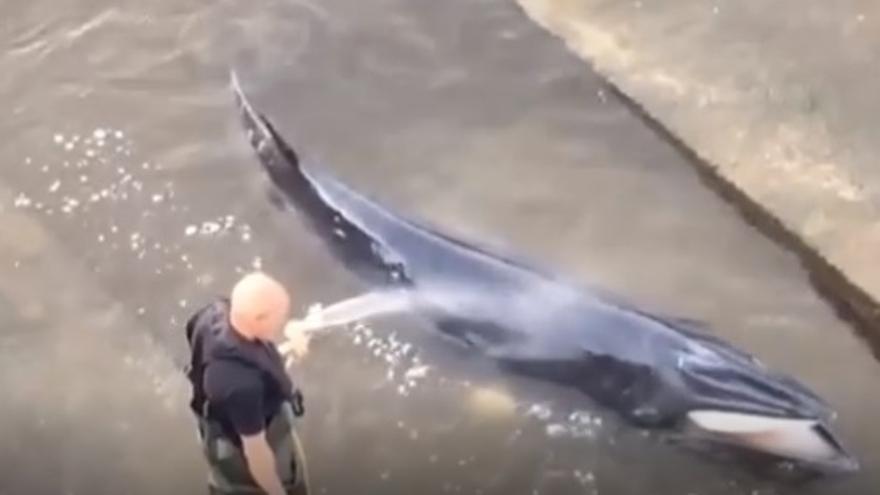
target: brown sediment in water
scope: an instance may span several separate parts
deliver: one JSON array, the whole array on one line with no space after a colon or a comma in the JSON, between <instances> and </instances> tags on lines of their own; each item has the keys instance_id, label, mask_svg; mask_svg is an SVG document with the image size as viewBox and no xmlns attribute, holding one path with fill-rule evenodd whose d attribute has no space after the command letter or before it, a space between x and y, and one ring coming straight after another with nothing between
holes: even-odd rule
<instances>
[{"instance_id":1,"label":"brown sediment in water","mask_svg":"<svg viewBox=\"0 0 880 495\"><path fill-rule=\"evenodd\" d=\"M226 75L231 62L247 78L255 99L269 106L280 127L352 186L460 237L498 242L577 279L596 283L651 307L708 320L720 334L810 384L840 411L839 427L867 468L861 478L800 493L870 494L876 490L878 396L864 393L880 381L880 366L808 285L796 259L754 230L699 181L677 153L614 99L597 95L601 80L508 1L323 0L319 2L148 2L131 17L110 0L66 4L39 0L4 4L8 41L42 38L37 58L11 54L1 60L9 117L1 148L9 159L0 180L55 210L21 207L64 245L68 262L81 265L85 284L102 287L118 311L98 314L102 331L129 340L148 331L166 352L184 351L180 326L196 307L235 281L235 269L260 264L309 300L334 301L359 292L290 216L273 211L260 192L260 177L231 108ZM321 342L297 375L306 393L305 437L313 478L326 493L392 493L449 486L449 491L517 493L525 487L556 492L736 494L769 488L751 480L734 485L735 467L715 470L663 447L624 440L608 427L613 443L549 436L538 419L517 414L507 421L464 421L467 393L458 378L494 387L497 377L488 370L463 370L468 355L444 354L426 339L405 353L383 334L416 335L420 322L391 319L372 335L364 330ZM15 391L0 407L3 430L17 433L0 452L17 469L8 485L30 494L125 486L133 493L165 493L176 478L179 492L197 490L204 478L183 388L168 398L145 382L143 395L115 379L106 359L87 359L117 349L108 342L75 338L91 330L74 294L78 281L49 261L31 266L20 252L21 268L8 256L0 270L24 276L7 280L24 305L35 300L46 303L45 317L18 335L10 333L20 324L17 308L1 305L3 388ZM108 401L81 399L109 395L125 411L158 401L150 428L98 427L82 418L106 417ZM110 126L125 134L83 157L84 138L69 149L53 142L53 135L86 136ZM47 398L77 408L78 414L48 418L48 430L33 413ZM51 388L19 378L21 369L53 379ZM117 192L92 204L88 192L113 185ZM45 340L61 360L32 358ZM114 465L108 473L42 467L86 466ZM75 196L81 205L69 214L61 210L64 195ZM123 359L159 359L158 352L141 349ZM169 366L153 380L181 379L180 371ZM224 228L228 214L247 232ZM59 451L55 435L75 431ZM410 370L432 365L423 380ZM703 120L708 137L724 137ZM134 437L117 445L117 433ZM539 401L556 393L542 388ZM126 321L135 312L140 326ZM144 457L165 461L145 465Z\"/></svg>"}]
</instances>

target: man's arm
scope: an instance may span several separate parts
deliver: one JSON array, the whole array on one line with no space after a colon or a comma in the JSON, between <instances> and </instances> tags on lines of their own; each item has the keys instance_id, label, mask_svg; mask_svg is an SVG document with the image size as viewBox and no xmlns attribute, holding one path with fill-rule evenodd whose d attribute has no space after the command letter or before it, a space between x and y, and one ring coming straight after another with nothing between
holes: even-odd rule
<instances>
[{"instance_id":1,"label":"man's arm","mask_svg":"<svg viewBox=\"0 0 880 495\"><path fill-rule=\"evenodd\" d=\"M251 475L259 486L269 495L285 495L285 490L276 470L276 459L265 435L265 431L263 430L253 435L241 435L242 442L244 453Z\"/></svg>"}]
</instances>

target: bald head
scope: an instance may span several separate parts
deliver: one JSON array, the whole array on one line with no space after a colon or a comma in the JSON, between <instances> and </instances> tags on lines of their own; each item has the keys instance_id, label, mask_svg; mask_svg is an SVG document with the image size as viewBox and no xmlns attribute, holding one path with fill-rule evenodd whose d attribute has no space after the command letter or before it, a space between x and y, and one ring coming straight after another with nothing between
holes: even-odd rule
<instances>
[{"instance_id":1,"label":"bald head","mask_svg":"<svg viewBox=\"0 0 880 495\"><path fill-rule=\"evenodd\" d=\"M267 340L272 339L285 323L289 316L290 298L288 292L278 281L261 272L254 272L243 277L234 287L231 294L230 315L230 321L235 330L247 338L257 338Z\"/></svg>"}]
</instances>

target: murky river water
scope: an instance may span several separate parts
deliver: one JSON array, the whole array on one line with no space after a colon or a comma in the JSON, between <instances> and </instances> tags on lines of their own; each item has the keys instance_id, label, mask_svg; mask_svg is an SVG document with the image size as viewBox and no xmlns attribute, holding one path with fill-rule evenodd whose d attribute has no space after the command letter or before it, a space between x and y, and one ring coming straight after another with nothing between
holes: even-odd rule
<instances>
[{"instance_id":1,"label":"murky river water","mask_svg":"<svg viewBox=\"0 0 880 495\"><path fill-rule=\"evenodd\" d=\"M308 397L303 429L316 493L767 494L800 493L870 494L880 481L880 395L874 393L880 368L853 333L812 290L796 259L760 236L701 184L687 163L617 102L583 63L528 20L512 2L493 0L162 1L38 0L0 4L0 95L5 109L0 146L0 254L3 331L0 335L0 432L0 493L188 493L201 491L204 472L186 410L187 391L176 368L183 356L182 322L196 306L227 289L239 272L256 265L271 270L291 286L299 308L356 295L362 288L330 260L294 217L274 210L266 199L264 180L240 132L227 87L227 70L236 67L246 88L303 151L370 195L454 233L511 249L575 279L607 287L652 310L707 320L719 334L808 383L839 409L838 431L864 464L858 476L794 488L763 481L729 466L701 459L626 429L571 394L504 377L429 337L426 325L413 317L387 317L321 339L297 374ZM511 412L498 391L514 398Z\"/></svg>"}]
</instances>

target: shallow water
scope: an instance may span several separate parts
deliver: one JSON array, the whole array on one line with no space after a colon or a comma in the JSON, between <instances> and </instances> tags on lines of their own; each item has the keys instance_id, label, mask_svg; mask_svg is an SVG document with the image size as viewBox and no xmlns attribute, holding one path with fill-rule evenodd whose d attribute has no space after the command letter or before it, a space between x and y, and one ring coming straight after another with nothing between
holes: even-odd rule
<instances>
[{"instance_id":1,"label":"shallow water","mask_svg":"<svg viewBox=\"0 0 880 495\"><path fill-rule=\"evenodd\" d=\"M201 304L226 290L239 273L253 266L271 270L291 286L298 310L359 295L364 289L330 259L293 214L275 210L265 196L265 181L241 133L227 86L227 70L234 65L246 89L304 153L370 196L452 233L515 252L574 280L609 288L650 310L708 321L719 334L808 383L840 411L837 430L865 466L859 476L790 489L680 451L625 428L570 393L506 377L459 348L431 335L427 323L412 315L387 316L318 338L297 374L308 398L303 430L317 493L442 493L753 494L813 493L868 494L880 481L880 434L873 424L880 411L880 397L870 393L880 378L880 368L859 340L814 293L796 260L759 235L702 185L683 159L615 101L589 69L508 2L495 0L184 1L131 2L38 0L0 5L0 32L5 48L0 63L4 109L0 207L0 255L3 328L0 350L0 389L10 391L0 407L0 429L9 434L0 450L5 467L0 484L8 493L160 493L200 491L205 476L186 409L186 390L176 366L184 361L181 323ZM498 398L512 396L513 412Z\"/></svg>"}]
</instances>

